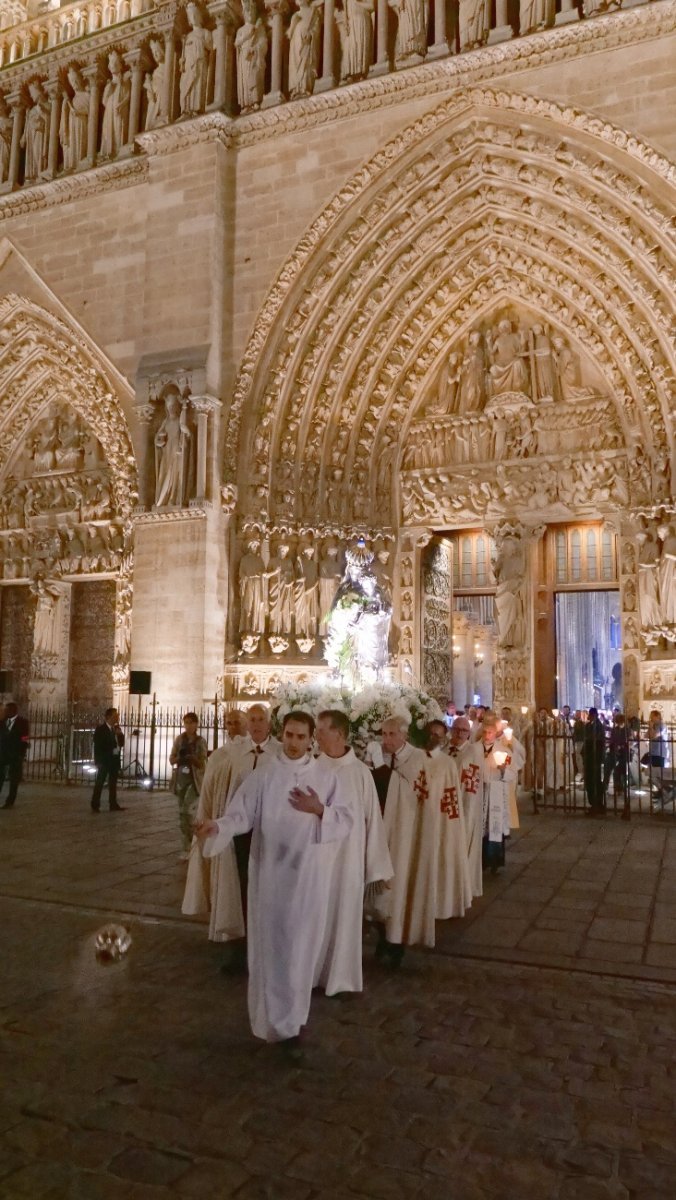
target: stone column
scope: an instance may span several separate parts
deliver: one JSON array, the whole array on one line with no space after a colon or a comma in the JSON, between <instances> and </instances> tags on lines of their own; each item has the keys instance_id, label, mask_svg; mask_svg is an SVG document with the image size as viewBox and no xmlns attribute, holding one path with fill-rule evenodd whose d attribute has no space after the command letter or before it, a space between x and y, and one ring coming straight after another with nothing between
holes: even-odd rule
<instances>
[{"instance_id":1,"label":"stone column","mask_svg":"<svg viewBox=\"0 0 676 1200\"><path fill-rule=\"evenodd\" d=\"M23 98L20 92L15 92L6 97L12 113L13 121L9 169L7 182L4 186L4 190L13 190L19 186L20 145L23 129L25 110Z\"/></svg>"},{"instance_id":2,"label":"stone column","mask_svg":"<svg viewBox=\"0 0 676 1200\"><path fill-rule=\"evenodd\" d=\"M48 162L47 173L49 178L53 179L57 173L58 167L59 135L62 95L62 86L59 78L45 81L44 87L50 101L50 120L48 150Z\"/></svg>"},{"instance_id":3,"label":"stone column","mask_svg":"<svg viewBox=\"0 0 676 1200\"><path fill-rule=\"evenodd\" d=\"M513 27L509 24L508 11L508 0L496 0L496 23L489 33L488 41L488 45L496 44L509 39L513 38Z\"/></svg>"},{"instance_id":4,"label":"stone column","mask_svg":"<svg viewBox=\"0 0 676 1200\"><path fill-rule=\"evenodd\" d=\"M374 77L389 73L390 68L388 44L389 15L388 0L377 0L376 19L376 62L369 68L369 77Z\"/></svg>"},{"instance_id":5,"label":"stone column","mask_svg":"<svg viewBox=\"0 0 676 1200\"><path fill-rule=\"evenodd\" d=\"M560 12L556 14L555 21L556 26L564 25L579 19L579 12L573 0L561 0L561 8ZM624 0L624 6L627 7L627 0Z\"/></svg>"},{"instance_id":6,"label":"stone column","mask_svg":"<svg viewBox=\"0 0 676 1200\"><path fill-rule=\"evenodd\" d=\"M83 68L82 74L89 84L89 111L87 137L87 156L85 162L86 167L92 167L96 164L98 145L99 121L99 113L101 93L101 69L98 62Z\"/></svg>"},{"instance_id":7,"label":"stone column","mask_svg":"<svg viewBox=\"0 0 676 1200\"><path fill-rule=\"evenodd\" d=\"M466 702L471 701L471 674L468 668L471 662L470 656L471 644L469 619L466 613L454 609L452 615L452 640L453 674L452 698L460 711Z\"/></svg>"},{"instance_id":8,"label":"stone column","mask_svg":"<svg viewBox=\"0 0 676 1200\"><path fill-rule=\"evenodd\" d=\"M190 396L190 403L197 416L196 478L195 498L194 503L199 506L210 500L211 489L209 475L209 414L217 412L220 407L220 402L210 395Z\"/></svg>"},{"instance_id":9,"label":"stone column","mask_svg":"<svg viewBox=\"0 0 676 1200\"><path fill-rule=\"evenodd\" d=\"M138 48L126 53L123 57L131 72L131 89L127 141L130 151L133 152L133 146L136 135L139 131L144 63L144 53L142 49Z\"/></svg>"},{"instance_id":10,"label":"stone column","mask_svg":"<svg viewBox=\"0 0 676 1200\"><path fill-rule=\"evenodd\" d=\"M422 600L421 562L422 552L433 535L428 529L405 529L400 532L397 559L395 566L393 624L399 628L398 650L399 676L403 683L417 684L421 678L421 634Z\"/></svg>"},{"instance_id":11,"label":"stone column","mask_svg":"<svg viewBox=\"0 0 676 1200\"><path fill-rule=\"evenodd\" d=\"M433 45L429 49L427 55L427 59L435 59L447 56L451 53L451 49L448 38L447 25L447 13L446 4L447 0L434 0L434 22L435 40Z\"/></svg>"},{"instance_id":12,"label":"stone column","mask_svg":"<svg viewBox=\"0 0 676 1200\"><path fill-rule=\"evenodd\" d=\"M263 97L262 108L272 107L284 102L285 98L282 91L284 36L284 16L287 11L286 0L266 0L266 10L269 15L272 36L271 41L271 80L270 91Z\"/></svg>"},{"instance_id":13,"label":"stone column","mask_svg":"<svg viewBox=\"0 0 676 1200\"><path fill-rule=\"evenodd\" d=\"M336 85L336 79L334 71L334 43L335 29L334 0L324 0L322 75L315 83L314 93L317 93L333 89Z\"/></svg>"},{"instance_id":14,"label":"stone column","mask_svg":"<svg viewBox=\"0 0 676 1200\"><path fill-rule=\"evenodd\" d=\"M165 65L164 98L163 108L168 124L174 120L175 64L176 55L174 39L172 29L164 32L165 50Z\"/></svg>"}]
</instances>

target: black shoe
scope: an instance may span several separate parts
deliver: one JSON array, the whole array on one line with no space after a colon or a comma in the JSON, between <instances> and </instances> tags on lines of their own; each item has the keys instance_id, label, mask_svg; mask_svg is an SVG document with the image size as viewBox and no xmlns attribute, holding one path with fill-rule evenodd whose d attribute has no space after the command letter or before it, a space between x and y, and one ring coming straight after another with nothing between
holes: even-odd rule
<instances>
[{"instance_id":1,"label":"black shoe","mask_svg":"<svg viewBox=\"0 0 676 1200\"><path fill-rule=\"evenodd\" d=\"M125 811L125 807L116 803L109 806L109 811Z\"/></svg>"},{"instance_id":2,"label":"black shoe","mask_svg":"<svg viewBox=\"0 0 676 1200\"><path fill-rule=\"evenodd\" d=\"M305 1058L300 1036L296 1036L284 1040L279 1043L280 1047L286 1058L295 1063L301 1062Z\"/></svg>"}]
</instances>

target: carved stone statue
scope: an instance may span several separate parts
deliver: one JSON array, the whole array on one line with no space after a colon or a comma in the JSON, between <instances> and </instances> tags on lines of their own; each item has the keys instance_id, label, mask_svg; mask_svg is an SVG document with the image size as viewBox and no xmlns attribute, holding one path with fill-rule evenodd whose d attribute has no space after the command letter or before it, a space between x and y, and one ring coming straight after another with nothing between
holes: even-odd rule
<instances>
[{"instance_id":1,"label":"carved stone statue","mask_svg":"<svg viewBox=\"0 0 676 1200\"><path fill-rule=\"evenodd\" d=\"M38 578L31 587L37 597L34 631L33 651L36 656L58 656L61 646L61 625L60 621L62 594L59 588L47 585L43 580Z\"/></svg>"},{"instance_id":2,"label":"carved stone statue","mask_svg":"<svg viewBox=\"0 0 676 1200\"><path fill-rule=\"evenodd\" d=\"M73 90L72 98L68 92L64 93L59 130L62 148L64 170L76 170L87 156L87 147L89 111L89 93L79 68L71 65L67 74L68 82Z\"/></svg>"},{"instance_id":3,"label":"carved stone statue","mask_svg":"<svg viewBox=\"0 0 676 1200\"><path fill-rule=\"evenodd\" d=\"M11 149L13 122L6 100L2 96L0 99L0 185L8 180Z\"/></svg>"},{"instance_id":4,"label":"carved stone statue","mask_svg":"<svg viewBox=\"0 0 676 1200\"><path fill-rule=\"evenodd\" d=\"M179 101L181 114L188 115L203 112L206 107L209 65L213 41L211 32L204 27L204 18L201 10L195 3L189 3L186 7L186 15L190 28L184 39L180 65Z\"/></svg>"},{"instance_id":5,"label":"carved stone statue","mask_svg":"<svg viewBox=\"0 0 676 1200\"><path fill-rule=\"evenodd\" d=\"M341 81L349 81L363 78L367 75L373 60L373 24L374 0L344 0L343 10L336 12L336 21L339 27L341 42Z\"/></svg>"},{"instance_id":6,"label":"carved stone statue","mask_svg":"<svg viewBox=\"0 0 676 1200\"><path fill-rule=\"evenodd\" d=\"M271 558L268 566L269 578L269 597L270 631L276 634L290 634L294 612L294 591L296 579L293 561L289 557L290 548L288 544L282 543L278 546L276 555Z\"/></svg>"},{"instance_id":7,"label":"carved stone statue","mask_svg":"<svg viewBox=\"0 0 676 1200\"><path fill-rule=\"evenodd\" d=\"M247 552L242 556L239 566L240 624L240 631L243 635L252 633L260 635L264 632L266 612L266 583L268 575L263 559L260 554L260 541L252 538L248 544Z\"/></svg>"},{"instance_id":8,"label":"carved stone statue","mask_svg":"<svg viewBox=\"0 0 676 1200\"><path fill-rule=\"evenodd\" d=\"M556 378L556 366L553 354L553 346L549 336L541 324L537 323L532 326L530 337L533 359L534 385L535 394L533 399L541 400L545 399L550 400L555 399L557 393Z\"/></svg>"},{"instance_id":9,"label":"carved stone statue","mask_svg":"<svg viewBox=\"0 0 676 1200\"><path fill-rule=\"evenodd\" d=\"M490 31L490 0L459 0L459 24L460 50L466 50L485 45Z\"/></svg>"},{"instance_id":10,"label":"carved stone statue","mask_svg":"<svg viewBox=\"0 0 676 1200\"><path fill-rule=\"evenodd\" d=\"M297 560L297 574L295 594L296 636L306 638L316 638L319 615L319 586L318 567L313 546L308 544L303 546Z\"/></svg>"},{"instance_id":11,"label":"carved stone statue","mask_svg":"<svg viewBox=\"0 0 676 1200\"><path fill-rule=\"evenodd\" d=\"M661 611L659 599L658 582L659 546L653 529L647 523L637 537L639 547L638 556L638 593L641 622L644 629L651 629L661 626Z\"/></svg>"},{"instance_id":12,"label":"carved stone statue","mask_svg":"<svg viewBox=\"0 0 676 1200\"><path fill-rule=\"evenodd\" d=\"M147 98L147 107L145 123L146 131L152 130L166 123L168 119L165 100L166 67L165 58L165 46L163 41L154 37L150 42L150 50L156 64L153 70L148 72L143 80Z\"/></svg>"},{"instance_id":13,"label":"carved stone statue","mask_svg":"<svg viewBox=\"0 0 676 1200\"><path fill-rule=\"evenodd\" d=\"M496 331L490 331L486 338L491 361L489 372L492 394L495 396L511 392L527 393L528 385L528 372L524 361L527 351L524 338L520 332L514 332L510 320L503 318L498 322Z\"/></svg>"},{"instance_id":14,"label":"carved stone statue","mask_svg":"<svg viewBox=\"0 0 676 1200\"><path fill-rule=\"evenodd\" d=\"M454 352L449 354L440 375L439 386L437 395L427 407L429 413L449 414L455 411L458 394L458 390L460 379L460 362L459 355Z\"/></svg>"},{"instance_id":15,"label":"carved stone statue","mask_svg":"<svg viewBox=\"0 0 676 1200\"><path fill-rule=\"evenodd\" d=\"M40 428L29 445L33 460L34 470L37 474L51 471L55 465L55 451L57 440L56 420L48 419L42 423Z\"/></svg>"},{"instance_id":16,"label":"carved stone statue","mask_svg":"<svg viewBox=\"0 0 676 1200\"><path fill-rule=\"evenodd\" d=\"M184 501L184 494L187 469L187 457L191 434L187 419L186 407L176 389L167 392L165 399L165 417L155 436L154 443L155 447L156 481L155 505L159 507L165 505L182 505Z\"/></svg>"},{"instance_id":17,"label":"carved stone statue","mask_svg":"<svg viewBox=\"0 0 676 1200\"><path fill-rule=\"evenodd\" d=\"M493 567L497 585L495 597L495 612L498 631L498 644L502 649L523 648L526 638L526 628L524 602L524 592L527 565L526 548L522 539L517 534L507 531L501 536L496 537Z\"/></svg>"},{"instance_id":18,"label":"carved stone statue","mask_svg":"<svg viewBox=\"0 0 676 1200\"><path fill-rule=\"evenodd\" d=\"M554 6L554 0L520 0L519 29L521 35L540 29L546 28L553 24L555 15Z\"/></svg>"},{"instance_id":19,"label":"carved stone statue","mask_svg":"<svg viewBox=\"0 0 676 1200\"><path fill-rule=\"evenodd\" d=\"M291 99L312 94L317 76L321 44L321 9L325 0L298 0L298 9L292 15L287 32L289 40L289 59L288 74L289 94Z\"/></svg>"},{"instance_id":20,"label":"carved stone statue","mask_svg":"<svg viewBox=\"0 0 676 1200\"><path fill-rule=\"evenodd\" d=\"M25 120L24 129L20 144L25 150L25 180L38 180L47 167L49 135L50 105L40 82L34 81L29 84L28 89L32 104L27 110Z\"/></svg>"},{"instance_id":21,"label":"carved stone statue","mask_svg":"<svg viewBox=\"0 0 676 1200\"><path fill-rule=\"evenodd\" d=\"M551 338L557 375L558 393L561 399L567 402L572 402L588 395L588 389L579 386L577 382L577 367L574 354L561 335L556 335Z\"/></svg>"},{"instance_id":22,"label":"carved stone statue","mask_svg":"<svg viewBox=\"0 0 676 1200\"><path fill-rule=\"evenodd\" d=\"M113 51L108 57L108 66L111 76L104 88L102 97L103 115L101 138L101 156L111 158L116 156L126 141L131 90L131 86L128 73L124 71L122 58L117 51Z\"/></svg>"},{"instance_id":23,"label":"carved stone statue","mask_svg":"<svg viewBox=\"0 0 676 1200\"><path fill-rule=\"evenodd\" d=\"M325 547L319 566L319 598L320 620L319 632L321 636L325 636L328 628L327 620L330 609L342 575L338 563L338 546L330 542Z\"/></svg>"},{"instance_id":24,"label":"carved stone statue","mask_svg":"<svg viewBox=\"0 0 676 1200\"><path fill-rule=\"evenodd\" d=\"M660 525L657 532L662 543L658 569L661 619L662 625L672 626L676 624L676 525L672 523Z\"/></svg>"},{"instance_id":25,"label":"carved stone statue","mask_svg":"<svg viewBox=\"0 0 676 1200\"><path fill-rule=\"evenodd\" d=\"M241 113L254 111L259 108L263 98L265 83L265 73L268 43L268 39L264 23L257 10L256 0L243 0L244 23L238 29L235 38L235 44L237 63L237 95Z\"/></svg>"},{"instance_id":26,"label":"carved stone statue","mask_svg":"<svg viewBox=\"0 0 676 1200\"><path fill-rule=\"evenodd\" d=\"M458 390L458 401L457 410L460 415L478 411L483 405L485 397L485 364L481 333L477 330L470 332L466 350L462 362Z\"/></svg>"},{"instance_id":27,"label":"carved stone statue","mask_svg":"<svg viewBox=\"0 0 676 1200\"><path fill-rule=\"evenodd\" d=\"M82 464L82 447L84 439L76 416L64 416L59 423L54 454L56 465L62 469L78 469Z\"/></svg>"},{"instance_id":28,"label":"carved stone statue","mask_svg":"<svg viewBox=\"0 0 676 1200\"><path fill-rule=\"evenodd\" d=\"M424 0L388 0L390 6L397 14L397 30L395 44L395 62L403 63L412 58L423 58L427 50L427 6Z\"/></svg>"}]
</instances>

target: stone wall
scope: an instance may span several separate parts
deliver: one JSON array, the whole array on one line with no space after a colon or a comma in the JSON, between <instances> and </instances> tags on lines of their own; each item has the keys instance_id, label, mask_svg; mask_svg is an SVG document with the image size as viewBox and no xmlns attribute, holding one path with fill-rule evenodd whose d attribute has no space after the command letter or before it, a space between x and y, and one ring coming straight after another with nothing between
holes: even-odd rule
<instances>
[{"instance_id":1,"label":"stone wall","mask_svg":"<svg viewBox=\"0 0 676 1200\"><path fill-rule=\"evenodd\" d=\"M11 585L0 588L0 668L12 672L12 689L7 698L12 698L21 706L27 705L29 692L33 646L33 631L35 611L35 599L27 586L17 586Z\"/></svg>"},{"instance_id":2,"label":"stone wall","mask_svg":"<svg viewBox=\"0 0 676 1200\"><path fill-rule=\"evenodd\" d=\"M70 699L85 708L103 710L113 702L113 681L112 674L115 621L115 582L111 580L85 581L73 584L71 598L70 669L69 689Z\"/></svg>"}]
</instances>

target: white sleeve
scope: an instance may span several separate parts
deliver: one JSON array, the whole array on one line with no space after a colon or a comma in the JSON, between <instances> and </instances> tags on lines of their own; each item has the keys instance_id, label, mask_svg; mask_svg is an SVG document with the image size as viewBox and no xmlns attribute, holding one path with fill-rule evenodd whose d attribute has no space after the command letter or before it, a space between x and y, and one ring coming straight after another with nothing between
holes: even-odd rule
<instances>
[{"instance_id":1,"label":"white sleeve","mask_svg":"<svg viewBox=\"0 0 676 1200\"><path fill-rule=\"evenodd\" d=\"M218 833L205 838L201 853L208 858L220 855L236 835L248 832L253 829L261 798L261 781L252 773L243 782L234 794L224 815L216 821Z\"/></svg>"},{"instance_id":2,"label":"white sleeve","mask_svg":"<svg viewBox=\"0 0 676 1200\"><path fill-rule=\"evenodd\" d=\"M322 843L345 840L353 827L354 817L353 806L346 796L341 793L336 779L334 779L324 801L324 810L322 818L318 822L319 828L317 840Z\"/></svg>"}]
</instances>

